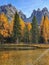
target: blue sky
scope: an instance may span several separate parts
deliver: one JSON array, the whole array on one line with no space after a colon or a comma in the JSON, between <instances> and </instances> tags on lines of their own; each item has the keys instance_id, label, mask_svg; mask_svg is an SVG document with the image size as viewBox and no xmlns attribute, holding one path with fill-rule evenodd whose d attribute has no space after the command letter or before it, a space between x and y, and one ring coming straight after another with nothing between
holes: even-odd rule
<instances>
[{"instance_id":1,"label":"blue sky","mask_svg":"<svg viewBox=\"0 0 49 65\"><path fill-rule=\"evenodd\" d=\"M22 11L27 17L29 17L34 9L36 9L37 11L38 8L43 9L41 8L47 7L49 11L49 0L0 0L0 7L1 5L10 4L10 3L14 6L19 10L23 10Z\"/></svg>"}]
</instances>

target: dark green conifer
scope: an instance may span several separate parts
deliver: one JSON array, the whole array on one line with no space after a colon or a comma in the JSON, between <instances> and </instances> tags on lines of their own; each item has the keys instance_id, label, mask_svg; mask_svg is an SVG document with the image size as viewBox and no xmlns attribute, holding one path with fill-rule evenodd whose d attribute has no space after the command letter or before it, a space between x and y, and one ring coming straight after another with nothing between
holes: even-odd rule
<instances>
[{"instance_id":1,"label":"dark green conifer","mask_svg":"<svg viewBox=\"0 0 49 65\"><path fill-rule=\"evenodd\" d=\"M34 15L32 22L32 42L34 43L38 43L39 39L39 30L37 20L35 16Z\"/></svg>"},{"instance_id":2,"label":"dark green conifer","mask_svg":"<svg viewBox=\"0 0 49 65\"><path fill-rule=\"evenodd\" d=\"M26 23L24 30L24 42L29 43L29 32L27 24Z\"/></svg>"},{"instance_id":3,"label":"dark green conifer","mask_svg":"<svg viewBox=\"0 0 49 65\"><path fill-rule=\"evenodd\" d=\"M14 41L16 41L17 44L20 40L21 34L21 27L19 17L18 13L16 11L15 15L14 20L13 32L13 37Z\"/></svg>"}]
</instances>

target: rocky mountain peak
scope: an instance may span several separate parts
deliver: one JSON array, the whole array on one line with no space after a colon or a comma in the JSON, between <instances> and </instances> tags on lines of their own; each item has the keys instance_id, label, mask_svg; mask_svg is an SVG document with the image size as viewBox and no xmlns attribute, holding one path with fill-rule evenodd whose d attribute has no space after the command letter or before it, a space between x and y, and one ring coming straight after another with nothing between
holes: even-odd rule
<instances>
[{"instance_id":1,"label":"rocky mountain peak","mask_svg":"<svg viewBox=\"0 0 49 65\"><path fill-rule=\"evenodd\" d=\"M2 6L0 6L0 13L4 12L8 18L9 21L11 21L13 17L13 16L17 10L15 7L10 4Z\"/></svg>"},{"instance_id":2,"label":"rocky mountain peak","mask_svg":"<svg viewBox=\"0 0 49 65\"><path fill-rule=\"evenodd\" d=\"M42 16L47 15L49 19L49 12L47 8L45 6L41 11L39 7L37 10L33 10L33 11L30 17L28 19L26 16L20 9L19 13L18 10L13 6L11 4L7 4L9 5L0 6L0 13L4 12L8 18L9 21L11 21L16 11L17 12L18 12L19 16L26 22L32 22L33 16L35 15L37 19L38 23L39 24L40 24L42 17Z\"/></svg>"}]
</instances>

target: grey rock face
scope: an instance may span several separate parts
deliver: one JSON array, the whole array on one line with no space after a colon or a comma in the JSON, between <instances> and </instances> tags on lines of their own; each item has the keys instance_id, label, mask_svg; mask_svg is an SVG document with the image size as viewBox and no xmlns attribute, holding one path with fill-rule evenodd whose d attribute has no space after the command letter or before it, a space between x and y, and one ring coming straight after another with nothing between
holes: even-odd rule
<instances>
[{"instance_id":1,"label":"grey rock face","mask_svg":"<svg viewBox=\"0 0 49 65\"><path fill-rule=\"evenodd\" d=\"M7 5L1 6L0 7L0 13L4 12L8 18L9 21L11 21L16 11L17 11L15 7L10 4Z\"/></svg>"},{"instance_id":2,"label":"grey rock face","mask_svg":"<svg viewBox=\"0 0 49 65\"><path fill-rule=\"evenodd\" d=\"M24 21L25 22L32 22L33 16L35 15L37 19L38 23L39 25L40 23L43 15L44 17L45 13L48 17L49 19L49 12L47 8L45 7L41 10L38 8L37 10L33 10L33 11L30 17L28 19L26 16L22 11L20 11L18 12L19 11L13 6L11 4L7 4L9 5L0 6L0 13L4 12L8 18L9 21L11 21L15 13L15 11L16 13L17 11L19 15Z\"/></svg>"},{"instance_id":3,"label":"grey rock face","mask_svg":"<svg viewBox=\"0 0 49 65\"><path fill-rule=\"evenodd\" d=\"M32 22L33 16L35 15L37 19L39 25L41 21L41 20L44 15L47 15L49 19L49 12L47 8L46 7L41 10L39 9L37 10L33 10L33 11L30 17L26 19L26 23L28 21Z\"/></svg>"}]
</instances>

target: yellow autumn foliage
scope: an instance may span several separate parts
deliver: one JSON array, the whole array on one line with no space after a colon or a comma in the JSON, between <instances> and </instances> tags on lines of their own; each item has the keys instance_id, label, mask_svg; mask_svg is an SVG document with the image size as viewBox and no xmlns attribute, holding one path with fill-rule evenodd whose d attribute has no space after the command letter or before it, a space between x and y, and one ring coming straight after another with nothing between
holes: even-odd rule
<instances>
[{"instance_id":1,"label":"yellow autumn foliage","mask_svg":"<svg viewBox=\"0 0 49 65\"><path fill-rule=\"evenodd\" d=\"M5 37L6 36L10 36L8 35L9 25L8 20L4 13L1 13L0 16L0 33ZM3 29L2 27L3 25Z\"/></svg>"},{"instance_id":2,"label":"yellow autumn foliage","mask_svg":"<svg viewBox=\"0 0 49 65\"><path fill-rule=\"evenodd\" d=\"M21 28L21 30L23 30L25 26L25 22L19 17Z\"/></svg>"},{"instance_id":3,"label":"yellow autumn foliage","mask_svg":"<svg viewBox=\"0 0 49 65\"><path fill-rule=\"evenodd\" d=\"M8 21L8 19L4 13L1 13L0 16L0 33L5 37L10 36L10 35L11 34L13 30L14 18L14 16L11 22ZM28 25L28 29L30 32L31 27L31 23L26 23L23 21L22 18L19 17L21 27L21 31L22 35L24 32L23 32L25 27L25 23L26 24ZM1 24L2 22L3 26L1 26ZM8 33L9 31L11 33L9 34ZM2 27L4 28L2 29L1 27Z\"/></svg>"},{"instance_id":4,"label":"yellow autumn foliage","mask_svg":"<svg viewBox=\"0 0 49 65\"><path fill-rule=\"evenodd\" d=\"M21 31L23 34L23 30L25 26L25 22L19 17L19 19L21 27ZM14 17L13 19L10 23L10 33L12 33L13 29L14 21Z\"/></svg>"},{"instance_id":5,"label":"yellow autumn foliage","mask_svg":"<svg viewBox=\"0 0 49 65\"><path fill-rule=\"evenodd\" d=\"M49 20L47 16L45 16L44 18L43 16L40 27L40 33L42 30L42 35L41 35L44 39L46 43L47 43L47 42L49 38Z\"/></svg>"},{"instance_id":6,"label":"yellow autumn foliage","mask_svg":"<svg viewBox=\"0 0 49 65\"><path fill-rule=\"evenodd\" d=\"M31 23L29 22L27 23L26 23L28 27L29 32L30 31L32 27L31 28Z\"/></svg>"},{"instance_id":7,"label":"yellow autumn foliage","mask_svg":"<svg viewBox=\"0 0 49 65\"><path fill-rule=\"evenodd\" d=\"M14 19L12 19L12 20L9 25L10 25L10 35L12 33L13 29Z\"/></svg>"}]
</instances>

